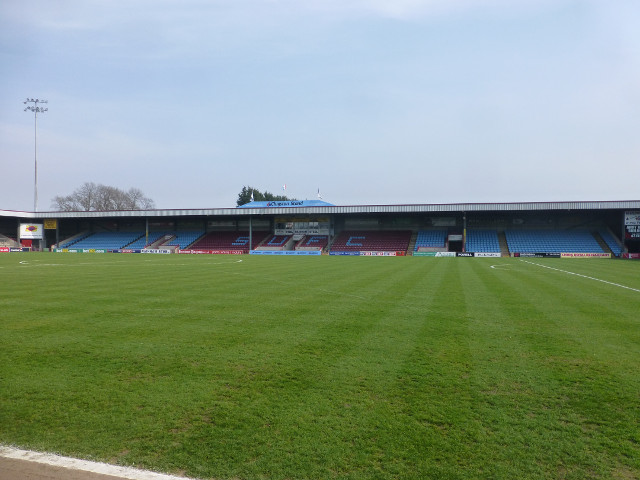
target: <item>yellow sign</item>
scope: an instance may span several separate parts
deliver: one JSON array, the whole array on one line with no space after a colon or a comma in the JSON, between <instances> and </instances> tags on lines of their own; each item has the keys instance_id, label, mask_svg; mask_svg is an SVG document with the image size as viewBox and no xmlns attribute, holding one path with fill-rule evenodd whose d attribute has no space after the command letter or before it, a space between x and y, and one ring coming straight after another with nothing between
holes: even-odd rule
<instances>
[{"instance_id":1,"label":"yellow sign","mask_svg":"<svg viewBox=\"0 0 640 480\"><path fill-rule=\"evenodd\" d=\"M53 230L57 229L57 220L55 219L48 219L44 220L44 228L46 229Z\"/></svg>"}]
</instances>

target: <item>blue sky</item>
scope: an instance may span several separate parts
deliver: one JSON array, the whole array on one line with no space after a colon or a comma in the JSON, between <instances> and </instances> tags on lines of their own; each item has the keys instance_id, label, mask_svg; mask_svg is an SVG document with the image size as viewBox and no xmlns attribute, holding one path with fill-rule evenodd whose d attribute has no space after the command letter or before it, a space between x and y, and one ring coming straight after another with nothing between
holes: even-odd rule
<instances>
[{"instance_id":1,"label":"blue sky","mask_svg":"<svg viewBox=\"0 0 640 480\"><path fill-rule=\"evenodd\" d=\"M124 188L138 187L161 208L233 207L243 185L279 193L302 199L315 199L319 188L324 200L336 205L640 199L640 3L636 0L181 0L5 0L0 3L0 210L33 210L34 120L22 103L26 97L47 98L49 111L38 116L38 210L49 210L53 196L68 194L87 181Z\"/></svg>"}]
</instances>

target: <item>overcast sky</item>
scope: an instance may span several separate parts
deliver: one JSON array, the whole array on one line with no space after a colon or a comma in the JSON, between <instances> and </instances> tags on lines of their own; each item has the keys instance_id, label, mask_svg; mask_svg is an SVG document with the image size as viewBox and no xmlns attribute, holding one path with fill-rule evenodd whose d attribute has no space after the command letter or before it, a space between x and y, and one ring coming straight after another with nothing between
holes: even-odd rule
<instances>
[{"instance_id":1,"label":"overcast sky","mask_svg":"<svg viewBox=\"0 0 640 480\"><path fill-rule=\"evenodd\" d=\"M38 116L38 211L50 210L54 195L68 195L87 181L123 188L138 187L161 208L200 208L233 207L243 185L300 199L315 199L319 188L324 200L337 205L580 200L623 200L640 198L640 0L1 0L0 11L0 210L34 210L34 114L23 110L25 97L47 99L49 111Z\"/></svg>"}]
</instances>

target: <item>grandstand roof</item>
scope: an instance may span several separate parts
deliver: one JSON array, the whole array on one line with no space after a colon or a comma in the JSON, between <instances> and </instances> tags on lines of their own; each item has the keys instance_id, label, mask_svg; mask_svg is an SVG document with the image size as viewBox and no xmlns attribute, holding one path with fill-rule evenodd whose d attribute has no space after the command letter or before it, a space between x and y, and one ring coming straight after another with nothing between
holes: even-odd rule
<instances>
[{"instance_id":1,"label":"grandstand roof","mask_svg":"<svg viewBox=\"0 0 640 480\"><path fill-rule=\"evenodd\" d=\"M30 219L98 218L129 217L165 217L188 216L225 216L313 214L367 214L384 213L399 214L479 212L570 210L602 210L621 209L640 210L640 200L627 200L623 201L592 201L546 202L490 203L423 204L387 205L366 205L338 206L326 205L273 207L269 206L234 208L188 209L167 209L112 211L79 211L27 212L0 210L0 216Z\"/></svg>"}]
</instances>

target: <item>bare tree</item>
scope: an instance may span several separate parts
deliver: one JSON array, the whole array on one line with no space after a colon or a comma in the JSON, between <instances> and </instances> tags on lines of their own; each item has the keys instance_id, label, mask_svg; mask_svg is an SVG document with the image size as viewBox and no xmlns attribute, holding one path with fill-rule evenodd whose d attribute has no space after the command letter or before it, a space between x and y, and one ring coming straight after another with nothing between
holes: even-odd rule
<instances>
[{"instance_id":1,"label":"bare tree","mask_svg":"<svg viewBox=\"0 0 640 480\"><path fill-rule=\"evenodd\" d=\"M131 188L127 191L122 190L115 187L98 184L91 182L86 182L68 196L57 196L52 199L52 208L61 211L102 211L125 210L138 210L155 208L154 201L144 195L140 189L135 188Z\"/></svg>"}]
</instances>

